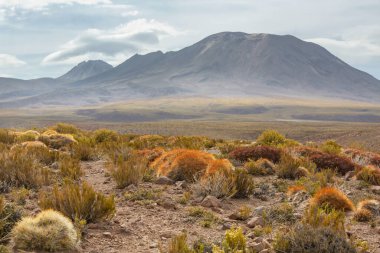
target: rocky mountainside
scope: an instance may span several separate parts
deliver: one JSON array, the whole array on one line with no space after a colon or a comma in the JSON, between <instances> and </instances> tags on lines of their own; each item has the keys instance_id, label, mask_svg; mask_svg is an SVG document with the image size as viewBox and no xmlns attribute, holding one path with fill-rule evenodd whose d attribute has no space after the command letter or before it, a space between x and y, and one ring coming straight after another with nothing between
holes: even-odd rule
<instances>
[{"instance_id":1,"label":"rocky mountainside","mask_svg":"<svg viewBox=\"0 0 380 253\"><path fill-rule=\"evenodd\" d=\"M68 72L57 79L59 80L67 82L73 82L78 81L94 76L98 75L113 68L113 66L103 61L99 60L89 60L91 61L86 61L82 62L73 68Z\"/></svg>"},{"instance_id":2,"label":"rocky mountainside","mask_svg":"<svg viewBox=\"0 0 380 253\"><path fill-rule=\"evenodd\" d=\"M28 97L22 96L10 103L6 102L7 93L0 92L0 106L16 107L29 105L58 104L77 105L98 104L105 102L127 101L131 99L170 96L174 97L189 96L228 97L286 96L290 97L317 98L321 97L340 98L376 102L380 101L380 81L368 74L352 67L336 57L319 45L301 40L293 36L287 35L283 36L267 34L249 34L237 32L225 32L210 36L193 45L178 51L164 53L159 51L143 55L136 54L115 68L104 62L96 61L81 63L66 74L54 81L65 85L58 85L60 89L48 89L43 92L35 92Z\"/></svg>"}]
</instances>

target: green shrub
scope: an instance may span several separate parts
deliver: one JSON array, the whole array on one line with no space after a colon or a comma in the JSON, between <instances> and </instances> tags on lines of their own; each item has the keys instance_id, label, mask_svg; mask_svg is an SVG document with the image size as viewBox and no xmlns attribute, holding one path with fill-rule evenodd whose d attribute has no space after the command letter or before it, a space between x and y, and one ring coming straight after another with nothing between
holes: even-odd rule
<instances>
[{"instance_id":1,"label":"green shrub","mask_svg":"<svg viewBox=\"0 0 380 253\"><path fill-rule=\"evenodd\" d=\"M356 253L357 251L354 246L349 243L344 236L336 232L328 227L319 227L315 228L311 226L306 224L302 224L297 226L289 231L278 234L274 242L274 248L276 252L293 253L299 252L312 253Z\"/></svg>"},{"instance_id":2,"label":"green shrub","mask_svg":"<svg viewBox=\"0 0 380 253\"><path fill-rule=\"evenodd\" d=\"M35 218L27 217L23 218L14 228L12 232L12 240L16 249L28 250L42 250L52 252L71 250L76 249L78 242L78 236L73 224L70 220L58 212L50 210L40 212Z\"/></svg>"},{"instance_id":3,"label":"green shrub","mask_svg":"<svg viewBox=\"0 0 380 253\"><path fill-rule=\"evenodd\" d=\"M188 210L188 214L189 216L197 219L198 220L200 220L200 224L204 227L210 227L214 224L218 222L219 222L219 218L215 216L213 212L208 211L205 209L201 207L190 207Z\"/></svg>"},{"instance_id":4,"label":"green shrub","mask_svg":"<svg viewBox=\"0 0 380 253\"><path fill-rule=\"evenodd\" d=\"M147 160L143 157L138 155L131 152L128 158L118 157L116 161L115 160L109 163L109 167L111 175L116 182L118 188L124 188L132 184L137 185L144 180L144 175L149 172L148 167Z\"/></svg>"},{"instance_id":5,"label":"green shrub","mask_svg":"<svg viewBox=\"0 0 380 253\"><path fill-rule=\"evenodd\" d=\"M74 180L79 180L81 176L85 175L81 168L80 161L72 158L73 157L67 156L62 156L59 162L59 169L63 177L66 178L64 177Z\"/></svg>"},{"instance_id":6,"label":"green shrub","mask_svg":"<svg viewBox=\"0 0 380 253\"><path fill-rule=\"evenodd\" d=\"M9 144L13 144L15 142L16 138L16 136L12 134L7 130L3 129L0 129L0 143Z\"/></svg>"},{"instance_id":7,"label":"green shrub","mask_svg":"<svg viewBox=\"0 0 380 253\"><path fill-rule=\"evenodd\" d=\"M229 171L221 171L216 173L215 173L199 180L194 184L192 185L192 189L195 195L205 197L211 195L217 198L228 198L234 196L237 192L235 183L236 179L233 173Z\"/></svg>"},{"instance_id":8,"label":"green shrub","mask_svg":"<svg viewBox=\"0 0 380 253\"><path fill-rule=\"evenodd\" d=\"M289 154L287 153L283 153L281 157L280 161L277 166L277 170L276 172L279 178L293 179L297 179L308 175L308 171L305 168L301 167L302 163L301 159L294 158Z\"/></svg>"},{"instance_id":9,"label":"green shrub","mask_svg":"<svg viewBox=\"0 0 380 253\"><path fill-rule=\"evenodd\" d=\"M273 146L277 147L286 143L286 138L275 130L265 130L257 139L257 143L262 145Z\"/></svg>"},{"instance_id":10,"label":"green shrub","mask_svg":"<svg viewBox=\"0 0 380 253\"><path fill-rule=\"evenodd\" d=\"M8 204L6 204L4 198L0 196L0 242L7 242L10 238L10 233L12 229L15 225L21 218L21 212L12 205Z\"/></svg>"},{"instance_id":11,"label":"green shrub","mask_svg":"<svg viewBox=\"0 0 380 253\"><path fill-rule=\"evenodd\" d=\"M345 214L343 211L334 209L323 208L315 206L311 206L306 209L302 221L303 223L315 228L322 227L327 227L334 231L343 235L345 234L345 228L344 224L345 220Z\"/></svg>"},{"instance_id":12,"label":"green shrub","mask_svg":"<svg viewBox=\"0 0 380 253\"><path fill-rule=\"evenodd\" d=\"M184 232L183 234L178 235L171 239L167 252L168 253L197 253L189 247L187 243L187 236ZM163 252L162 249L161 252Z\"/></svg>"},{"instance_id":13,"label":"green shrub","mask_svg":"<svg viewBox=\"0 0 380 253\"><path fill-rule=\"evenodd\" d=\"M328 140L321 145L320 149L324 152L331 154L333 154L337 155L341 153L341 151L342 147L333 140Z\"/></svg>"},{"instance_id":14,"label":"green shrub","mask_svg":"<svg viewBox=\"0 0 380 253\"><path fill-rule=\"evenodd\" d=\"M259 176L273 175L275 172L275 166L271 161L262 158L256 161L249 161L244 164L244 168L248 171L248 173L252 175Z\"/></svg>"},{"instance_id":15,"label":"green shrub","mask_svg":"<svg viewBox=\"0 0 380 253\"><path fill-rule=\"evenodd\" d=\"M226 231L224 239L222 243L222 247L220 248L216 246L214 246L213 251L213 253L227 253L232 252L230 253L237 252L241 252L243 253L248 252L246 248L246 239L243 233L242 228L238 227L240 228L232 228Z\"/></svg>"},{"instance_id":16,"label":"green shrub","mask_svg":"<svg viewBox=\"0 0 380 253\"><path fill-rule=\"evenodd\" d=\"M296 221L296 217L294 215L294 208L288 203L282 203L271 206L265 213L265 217L268 222L273 222L273 221L281 223L288 223L292 224Z\"/></svg>"},{"instance_id":17,"label":"green shrub","mask_svg":"<svg viewBox=\"0 0 380 253\"><path fill-rule=\"evenodd\" d=\"M56 126L52 127L52 129L59 133L64 134L77 134L81 131L75 126L70 124L64 123L58 123Z\"/></svg>"},{"instance_id":18,"label":"green shrub","mask_svg":"<svg viewBox=\"0 0 380 253\"><path fill-rule=\"evenodd\" d=\"M10 187L24 187L29 189L34 188L38 188L43 185L49 183L50 174L48 169L42 167L42 166L29 156L25 156L24 152L14 152L10 153L0 153L0 180L2 183L2 191L8 191Z\"/></svg>"},{"instance_id":19,"label":"green shrub","mask_svg":"<svg viewBox=\"0 0 380 253\"><path fill-rule=\"evenodd\" d=\"M95 191L90 185L85 182L83 182L81 186L68 181L66 181L60 190L56 185L51 193L43 192L40 197L40 206L44 209L53 209L61 212L73 220L86 220L88 223L112 217L115 211L115 202L113 196L107 197L102 194Z\"/></svg>"},{"instance_id":20,"label":"green shrub","mask_svg":"<svg viewBox=\"0 0 380 253\"><path fill-rule=\"evenodd\" d=\"M235 184L236 192L233 197L236 198L243 198L247 197L253 193L255 185L254 184L253 177L247 173L244 169L237 169L233 172L235 179Z\"/></svg>"},{"instance_id":21,"label":"green shrub","mask_svg":"<svg viewBox=\"0 0 380 253\"><path fill-rule=\"evenodd\" d=\"M113 142L117 141L119 137L119 135L114 131L106 129L99 129L94 132L94 139L96 143Z\"/></svg>"}]
</instances>

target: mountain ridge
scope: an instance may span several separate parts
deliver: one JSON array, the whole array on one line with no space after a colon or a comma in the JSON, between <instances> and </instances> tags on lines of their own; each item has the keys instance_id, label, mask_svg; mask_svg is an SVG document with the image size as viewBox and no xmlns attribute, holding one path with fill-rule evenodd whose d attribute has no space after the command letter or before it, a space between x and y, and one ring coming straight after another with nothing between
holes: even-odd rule
<instances>
[{"instance_id":1,"label":"mountain ridge","mask_svg":"<svg viewBox=\"0 0 380 253\"><path fill-rule=\"evenodd\" d=\"M49 89L46 93L34 94L27 98L22 97L16 104L26 106L30 104L61 104L62 100L68 105L85 105L124 101L134 99L172 96L176 97L187 96L235 97L242 96L247 97L264 96L313 97L327 97L376 102L380 102L380 81L368 74L352 67L322 47L312 42L306 42L291 35L255 34L250 34L239 32L223 32L211 35L190 46L177 51L162 52L158 51L149 53L144 55L136 54L117 66L113 67L104 62L105 70L100 68L95 71L86 71L78 65L57 80L59 89ZM0 91L0 106L7 106L2 100ZM65 99L61 99L64 93ZM71 78L61 78L65 76Z\"/></svg>"}]
</instances>

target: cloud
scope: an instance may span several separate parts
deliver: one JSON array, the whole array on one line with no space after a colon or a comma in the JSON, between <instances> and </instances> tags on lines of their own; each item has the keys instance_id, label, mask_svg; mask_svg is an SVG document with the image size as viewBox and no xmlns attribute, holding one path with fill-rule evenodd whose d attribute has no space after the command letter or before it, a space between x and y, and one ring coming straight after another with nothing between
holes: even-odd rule
<instances>
[{"instance_id":1,"label":"cloud","mask_svg":"<svg viewBox=\"0 0 380 253\"><path fill-rule=\"evenodd\" d=\"M14 56L7 54L0 54L0 67L4 67L2 68L9 67L19 67L24 65L27 64L23 61Z\"/></svg>"},{"instance_id":2,"label":"cloud","mask_svg":"<svg viewBox=\"0 0 380 253\"><path fill-rule=\"evenodd\" d=\"M167 24L162 23L155 20L138 19L122 25L120 25L110 30L88 29L79 36L63 45L60 49L50 54L43 59L42 64L46 65L51 64L71 64L76 63L80 60L85 60L99 58L114 63L119 63L127 57L138 52L142 53L156 50L162 38L170 36L175 36L180 34L176 29Z\"/></svg>"},{"instance_id":3,"label":"cloud","mask_svg":"<svg viewBox=\"0 0 380 253\"><path fill-rule=\"evenodd\" d=\"M66 5L79 4L86 5L107 4L112 4L111 0L0 0L0 8L7 8L12 9L16 8L28 10L42 10L47 7L47 6L56 4L61 5Z\"/></svg>"},{"instance_id":4,"label":"cloud","mask_svg":"<svg viewBox=\"0 0 380 253\"><path fill-rule=\"evenodd\" d=\"M376 58L380 59L380 46L378 42L380 41L380 27L370 26L364 27L355 27L342 33L341 38L317 38L307 39L307 41L313 42L318 44L326 48L335 54L339 57L346 60L351 64L356 64L360 65L365 64L371 62Z\"/></svg>"}]
</instances>

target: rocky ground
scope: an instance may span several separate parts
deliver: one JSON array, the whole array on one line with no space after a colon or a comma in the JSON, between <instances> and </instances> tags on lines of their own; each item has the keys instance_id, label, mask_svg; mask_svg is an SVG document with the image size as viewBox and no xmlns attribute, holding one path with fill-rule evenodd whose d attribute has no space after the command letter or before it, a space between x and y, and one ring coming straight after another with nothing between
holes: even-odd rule
<instances>
[{"instance_id":1,"label":"rocky ground","mask_svg":"<svg viewBox=\"0 0 380 253\"><path fill-rule=\"evenodd\" d=\"M209 196L204 199L191 198L187 203L180 203L183 196L189 189L189 185L183 182L171 184L170 180L160 180L156 183L144 183L137 187L133 186L123 190L117 189L115 184L108 174L103 161L82 163L85 174L84 179L91 184L95 189L108 195L115 194L117 203L115 217L110 221L99 223L89 224L85 231L81 246L83 251L91 253L102 252L137 252L160 252L160 248L165 248L172 237L183 232L187 233L189 242L194 242L200 239L209 243L218 242L222 240L225 230L235 225L243 227L248 239L249 244L264 252L268 252L269 244L273 239L277 228L284 226L295 221L275 221L270 225L272 232L260 236L258 228L267 226L262 217L266 210L282 203L289 203L293 208L293 214L288 217L295 220L300 219L305 208L308 204L310 196L301 192L289 198L286 194L275 187L276 183L292 184L291 181L277 179L276 176L260 177L255 178L256 185L255 194L249 199L237 199L219 200ZM347 214L346 225L349 235L354 236L359 243L367 242L369 247L368 252L380 252L380 228L369 223L362 223L352 220L352 214ZM376 185L362 189L358 180L347 181L340 179L338 187L353 199L359 200L365 197L380 200L380 187ZM190 216L189 211L192 206L201 206L215 215L219 220L207 228L202 225L201 220ZM157 199L146 201L129 201L125 196L125 192L137 192L143 190L159 193ZM253 212L244 220L236 220L235 214L243 206L247 206Z\"/></svg>"}]
</instances>

